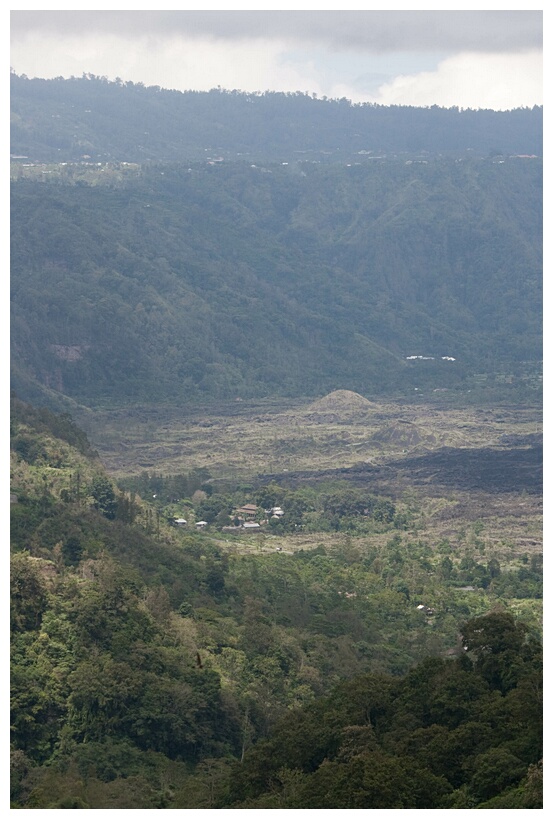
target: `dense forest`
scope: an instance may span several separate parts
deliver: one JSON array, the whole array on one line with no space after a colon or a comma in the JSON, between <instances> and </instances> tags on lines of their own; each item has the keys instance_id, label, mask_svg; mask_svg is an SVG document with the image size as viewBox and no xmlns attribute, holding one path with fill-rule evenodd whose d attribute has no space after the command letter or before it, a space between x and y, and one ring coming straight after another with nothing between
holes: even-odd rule
<instances>
[{"instance_id":1,"label":"dense forest","mask_svg":"<svg viewBox=\"0 0 553 819\"><path fill-rule=\"evenodd\" d=\"M62 394L84 404L175 401L279 395L320 395L340 387L367 395L412 393L414 387L471 388L470 378L479 373L529 374L541 363L541 161L514 159L505 162L440 160L423 164L396 162L360 167L303 165L251 167L247 164L150 166L123 178L101 167L87 181L73 179L71 169L12 183L12 343L13 385L23 397L42 404Z\"/></svg>"},{"instance_id":2,"label":"dense forest","mask_svg":"<svg viewBox=\"0 0 553 819\"><path fill-rule=\"evenodd\" d=\"M12 808L475 808L536 808L541 806L541 629L529 606L524 620L510 611L512 597L527 603L541 596L541 561L525 554L507 568L486 553L483 542L429 546L414 536L398 505L336 485L318 493L269 484L254 491L236 486L208 493L209 475L198 471L164 482L157 477L161 506L150 506L131 488L118 487L106 475L88 441L69 416L36 409L12 397L12 611ZM310 518L324 532L326 511L337 533L333 546L287 554L244 554L236 544L223 546L216 532L226 522L215 515L209 532L178 530L162 512L165 503L186 491L197 518L228 502L284 503L293 517L320 505L320 519ZM389 533L384 547L349 539L361 515L367 533Z\"/></svg>"},{"instance_id":3,"label":"dense forest","mask_svg":"<svg viewBox=\"0 0 553 819\"><path fill-rule=\"evenodd\" d=\"M329 162L402 154L423 155L487 156L497 154L542 155L542 108L506 111L445 109L434 106L427 108L354 104L345 99L319 99L304 93L269 92L257 94L219 89L208 92L180 92L88 75L79 78L31 79L11 73L11 154L38 162L58 162L82 160L139 162L247 158L252 161L288 161L303 157Z\"/></svg>"}]
</instances>

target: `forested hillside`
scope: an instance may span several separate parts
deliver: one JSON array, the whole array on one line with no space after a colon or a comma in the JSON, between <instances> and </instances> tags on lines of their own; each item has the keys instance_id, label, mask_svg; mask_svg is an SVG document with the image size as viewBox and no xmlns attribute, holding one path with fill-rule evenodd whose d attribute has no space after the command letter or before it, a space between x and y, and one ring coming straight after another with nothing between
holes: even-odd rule
<instances>
[{"instance_id":1,"label":"forested hillside","mask_svg":"<svg viewBox=\"0 0 553 819\"><path fill-rule=\"evenodd\" d=\"M507 111L469 110L352 104L347 99L318 99L303 93L249 93L216 89L209 92L186 92L174 91L87 75L80 78L44 80L11 74L11 154L35 161L56 162L83 160L136 162L247 158L251 161L289 161L304 157L323 162L342 162L397 154L422 155L489 156L495 154L542 154L542 108Z\"/></svg>"},{"instance_id":2,"label":"forested hillside","mask_svg":"<svg viewBox=\"0 0 553 819\"><path fill-rule=\"evenodd\" d=\"M541 361L541 163L534 159L443 161L322 166L306 163L254 167L246 163L149 166L129 171L102 166L83 178L70 165L12 183L12 354L14 387L27 399L53 402L60 393L86 405L132 401L141 402L282 395L319 395L340 387L373 396L387 391L412 392L414 387L471 387L467 379L479 373L525 374Z\"/></svg>"},{"instance_id":3,"label":"forested hillside","mask_svg":"<svg viewBox=\"0 0 553 819\"><path fill-rule=\"evenodd\" d=\"M538 808L541 803L541 657L539 621L530 615L541 594L540 555L519 555L508 568L488 556L482 540L474 561L475 543L454 549L444 541L435 551L406 529L407 519L381 497L365 523L366 531L389 533L382 547L369 537L360 548L347 534L359 513L359 493L341 486L325 494L325 504L345 529L330 547L293 553L249 554L217 535L177 529L133 492L122 492L108 479L84 435L69 418L34 408L12 398L12 610L12 806L16 808L473 808ZM235 486L232 503L283 498L289 515L314 499L307 490L286 493L271 485L252 495ZM200 492L193 504L198 515L207 514L219 495ZM206 477L197 471L172 490L192 492ZM513 603L528 603L526 623L510 611ZM462 588L468 579L479 587Z\"/></svg>"}]
</instances>

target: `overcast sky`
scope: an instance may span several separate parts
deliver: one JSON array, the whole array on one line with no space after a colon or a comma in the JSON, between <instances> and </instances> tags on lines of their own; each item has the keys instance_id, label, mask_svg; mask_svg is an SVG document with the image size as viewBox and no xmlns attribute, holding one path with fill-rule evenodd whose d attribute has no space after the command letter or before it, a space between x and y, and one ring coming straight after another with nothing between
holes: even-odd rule
<instances>
[{"instance_id":1,"label":"overcast sky","mask_svg":"<svg viewBox=\"0 0 553 819\"><path fill-rule=\"evenodd\" d=\"M206 90L215 87L253 91L277 90L306 92L384 104L435 105L503 109L542 104L542 11L142 11L11 11L11 65L17 73L33 77L80 76L87 73L168 88Z\"/></svg>"}]
</instances>

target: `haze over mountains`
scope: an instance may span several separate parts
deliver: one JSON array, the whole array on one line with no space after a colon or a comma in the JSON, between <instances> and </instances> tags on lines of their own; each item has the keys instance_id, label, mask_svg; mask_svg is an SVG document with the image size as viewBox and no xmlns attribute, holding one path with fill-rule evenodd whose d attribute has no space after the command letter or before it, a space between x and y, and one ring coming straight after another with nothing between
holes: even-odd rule
<instances>
[{"instance_id":1,"label":"haze over mountains","mask_svg":"<svg viewBox=\"0 0 553 819\"><path fill-rule=\"evenodd\" d=\"M444 389L462 386L479 373L523 374L536 368L541 358L541 108L502 112L353 106L346 101L316 100L303 94L179 93L93 78L34 81L12 75L12 267L12 348L14 388L26 399L54 401L62 394L86 405L139 400L143 402L284 395L320 395L339 388L370 395L421 388Z\"/></svg>"}]
</instances>

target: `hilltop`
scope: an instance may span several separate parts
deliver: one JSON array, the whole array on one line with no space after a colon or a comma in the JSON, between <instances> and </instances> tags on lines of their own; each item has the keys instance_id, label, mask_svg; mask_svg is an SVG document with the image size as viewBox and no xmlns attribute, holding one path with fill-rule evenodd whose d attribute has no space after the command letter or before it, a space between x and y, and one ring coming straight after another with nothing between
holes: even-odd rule
<instances>
[{"instance_id":1,"label":"hilltop","mask_svg":"<svg viewBox=\"0 0 553 819\"><path fill-rule=\"evenodd\" d=\"M129 82L112 82L90 74L80 78L32 79L11 74L11 153L23 161L54 162L178 162L200 160L216 164L226 161L275 162L305 160L325 163L376 162L399 155L425 161L430 155L478 157L500 154L542 155L542 108L520 109L505 112L400 106L389 107L371 104L353 104L345 99L319 99L304 93L267 92L260 94L214 89L208 92L181 92Z\"/></svg>"},{"instance_id":2,"label":"hilltop","mask_svg":"<svg viewBox=\"0 0 553 819\"><path fill-rule=\"evenodd\" d=\"M314 412L341 411L351 412L362 411L367 411L375 408L375 403L350 390L336 390L310 404L306 409Z\"/></svg>"}]
</instances>

